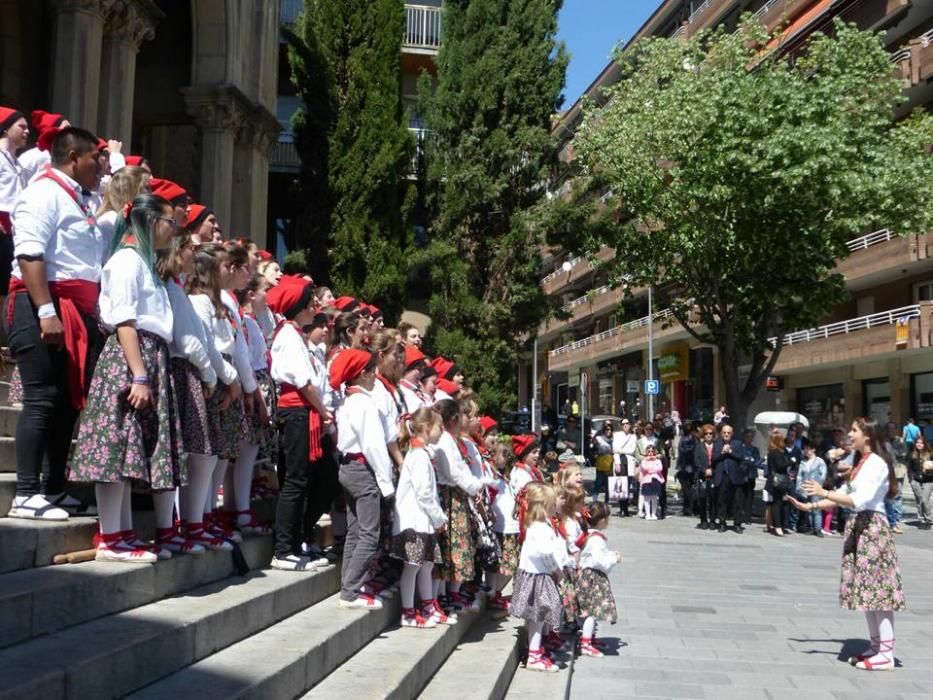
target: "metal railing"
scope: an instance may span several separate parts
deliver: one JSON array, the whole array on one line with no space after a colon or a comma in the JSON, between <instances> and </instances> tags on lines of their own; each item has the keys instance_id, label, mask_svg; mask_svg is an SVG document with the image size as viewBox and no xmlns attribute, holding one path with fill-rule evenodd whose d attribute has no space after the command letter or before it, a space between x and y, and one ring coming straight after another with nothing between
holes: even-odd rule
<instances>
[{"instance_id":1,"label":"metal railing","mask_svg":"<svg viewBox=\"0 0 933 700\"><path fill-rule=\"evenodd\" d=\"M569 311L591 300L595 300L595 298L607 292L612 288L608 285L604 285L588 292L584 295L569 302L564 306L564 310Z\"/></svg>"},{"instance_id":2,"label":"metal railing","mask_svg":"<svg viewBox=\"0 0 933 700\"><path fill-rule=\"evenodd\" d=\"M921 315L919 305L912 305L825 325L816 328L798 331L784 336L783 342L785 346L827 338L837 335L842 335L879 326L892 325L901 320L917 318ZM777 336L768 340L773 347L777 344Z\"/></svg>"},{"instance_id":3,"label":"metal railing","mask_svg":"<svg viewBox=\"0 0 933 700\"><path fill-rule=\"evenodd\" d=\"M693 22L693 20L711 4L712 0L706 0L693 10L688 18L688 22Z\"/></svg>"},{"instance_id":4,"label":"metal railing","mask_svg":"<svg viewBox=\"0 0 933 700\"><path fill-rule=\"evenodd\" d=\"M647 316L619 325L597 334L592 335L555 349L550 352L550 356L558 356L596 343L624 332L647 326L651 317ZM655 321L665 319L673 315L672 310L668 308L655 313L653 316Z\"/></svg>"},{"instance_id":5,"label":"metal railing","mask_svg":"<svg viewBox=\"0 0 933 700\"><path fill-rule=\"evenodd\" d=\"M885 228L865 235L847 242L848 249L853 252L866 249L874 245L888 241L897 236L889 229Z\"/></svg>"},{"instance_id":6,"label":"metal railing","mask_svg":"<svg viewBox=\"0 0 933 700\"><path fill-rule=\"evenodd\" d=\"M279 138L272 148L269 158L269 163L270 167L284 169L296 172L300 169L301 163L294 140L294 136L290 132L284 131L280 133Z\"/></svg>"},{"instance_id":7,"label":"metal railing","mask_svg":"<svg viewBox=\"0 0 933 700\"><path fill-rule=\"evenodd\" d=\"M911 51L909 47L897 50L890 53L890 59L892 63L898 64L906 60L909 60L911 56Z\"/></svg>"},{"instance_id":8,"label":"metal railing","mask_svg":"<svg viewBox=\"0 0 933 700\"><path fill-rule=\"evenodd\" d=\"M427 49L438 49L440 45L441 27L441 8L432 6L405 4L406 20L406 30L403 45L407 47Z\"/></svg>"},{"instance_id":9,"label":"metal railing","mask_svg":"<svg viewBox=\"0 0 933 700\"><path fill-rule=\"evenodd\" d=\"M933 29L932 29L919 36L921 46L926 47L930 46L933 41Z\"/></svg>"},{"instance_id":10,"label":"metal railing","mask_svg":"<svg viewBox=\"0 0 933 700\"><path fill-rule=\"evenodd\" d=\"M565 271L562 265L546 276L541 281L541 285L544 285L563 274L568 274L569 270ZM580 257L574 257L564 262L569 264L571 270L581 259Z\"/></svg>"},{"instance_id":11,"label":"metal railing","mask_svg":"<svg viewBox=\"0 0 933 700\"><path fill-rule=\"evenodd\" d=\"M784 2L787 0L768 0L763 6L756 11L753 15L754 18L760 18L765 14L773 7L780 2Z\"/></svg>"}]
</instances>

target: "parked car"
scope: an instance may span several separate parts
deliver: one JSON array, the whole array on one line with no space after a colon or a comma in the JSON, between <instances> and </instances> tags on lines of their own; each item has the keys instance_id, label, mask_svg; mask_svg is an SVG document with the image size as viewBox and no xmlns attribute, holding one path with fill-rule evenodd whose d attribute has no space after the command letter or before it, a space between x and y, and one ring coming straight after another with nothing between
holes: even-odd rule
<instances>
[{"instance_id":1,"label":"parked car","mask_svg":"<svg viewBox=\"0 0 933 700\"><path fill-rule=\"evenodd\" d=\"M499 422L499 428L502 433L513 435L523 435L531 432L531 413L522 411L515 411L504 414Z\"/></svg>"}]
</instances>

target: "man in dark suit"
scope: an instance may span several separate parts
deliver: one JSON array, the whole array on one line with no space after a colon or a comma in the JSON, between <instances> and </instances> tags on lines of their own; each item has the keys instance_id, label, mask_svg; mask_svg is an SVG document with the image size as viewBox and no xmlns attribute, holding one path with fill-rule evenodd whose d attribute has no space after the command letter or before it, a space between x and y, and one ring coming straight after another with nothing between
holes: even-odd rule
<instances>
[{"instance_id":1,"label":"man in dark suit","mask_svg":"<svg viewBox=\"0 0 933 700\"><path fill-rule=\"evenodd\" d=\"M731 506L734 522L734 530L741 534L744 530L742 525L745 508L744 487L747 480L746 470L742 462L742 446L740 441L735 438L734 430L731 425L723 424L720 431L720 435L713 445L713 482L718 494L718 532L724 532L728 529L726 523Z\"/></svg>"},{"instance_id":2,"label":"man in dark suit","mask_svg":"<svg viewBox=\"0 0 933 700\"><path fill-rule=\"evenodd\" d=\"M700 429L700 439L694 449L694 471L698 494L694 507L700 518L697 529L709 529L715 526L716 503L713 485L713 451L715 440L715 428L710 424L705 424Z\"/></svg>"}]
</instances>

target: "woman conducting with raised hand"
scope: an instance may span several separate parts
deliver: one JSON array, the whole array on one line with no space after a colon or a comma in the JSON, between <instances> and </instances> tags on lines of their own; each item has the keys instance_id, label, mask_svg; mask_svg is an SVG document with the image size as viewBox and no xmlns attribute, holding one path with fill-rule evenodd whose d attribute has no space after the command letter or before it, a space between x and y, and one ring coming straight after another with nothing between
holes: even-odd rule
<instances>
[{"instance_id":1,"label":"woman conducting with raised hand","mask_svg":"<svg viewBox=\"0 0 933 700\"><path fill-rule=\"evenodd\" d=\"M872 671L894 669L895 663L894 612L906 608L894 539L885 514L884 501L896 494L898 486L891 457L885 447L882 428L873 420L859 417L853 423L849 434L857 454L855 467L850 471L847 480L841 488L831 491L824 489L821 483L809 479L802 486L807 496L818 496L820 500L803 503L791 497L786 498L797 509L807 512L841 506L856 512L846 523L840 590L840 603L843 608L863 611L866 616L872 645L865 652L849 659L850 663L860 669Z\"/></svg>"}]
</instances>

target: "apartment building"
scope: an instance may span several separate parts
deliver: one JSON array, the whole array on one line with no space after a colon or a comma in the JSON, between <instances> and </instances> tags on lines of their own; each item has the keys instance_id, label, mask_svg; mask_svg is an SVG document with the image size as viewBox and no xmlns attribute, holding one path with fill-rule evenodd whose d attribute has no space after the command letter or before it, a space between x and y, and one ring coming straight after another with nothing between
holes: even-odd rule
<instances>
[{"instance_id":1,"label":"apartment building","mask_svg":"<svg viewBox=\"0 0 933 700\"><path fill-rule=\"evenodd\" d=\"M276 249L284 256L286 250L294 246L294 242L287 239L288 224L301 210L302 204L297 198L297 180L300 164L290 119L302 104L291 81L286 42L283 37L279 44L278 62L279 66L277 110L276 116L282 129L270 154L270 184L269 225ZM415 177L419 171L421 152L420 147L425 131L424 123L417 113L417 81L423 71L436 76L436 58L440 43L441 13L442 0L423 0L419 3L405 3L406 27L400 54L403 103L408 114L409 126L419 146L411 167L411 177ZM304 0L281 0L281 21L287 27L292 26L304 7Z\"/></svg>"},{"instance_id":2,"label":"apartment building","mask_svg":"<svg viewBox=\"0 0 933 700\"><path fill-rule=\"evenodd\" d=\"M933 353L930 348L933 325L933 237L929 234L902 238L886 228L849 241L850 256L837 264L850 290L850 299L830 313L821 327L790 333L768 389L762 391L752 411L775 409L801 411L819 429L864 414L901 421L908 416L933 420ZM558 409L581 398L581 377L587 377L587 413L616 413L624 400L629 413L645 414L649 331L653 341L653 376L662 380L658 406L677 408L683 417L709 419L723 399L717 351L694 340L657 301L649 316L647 290L610 288L603 273L588 261L553 250L545 256L541 283L545 292L568 313L568 319L544 322L537 334L537 378L524 367L520 372L526 405L536 385L542 402ZM900 72L909 102L899 111L898 118L917 106L928 107L933 96L933 0L665 0L639 30L628 46L645 37L691 35L704 28L720 25L732 30L743 12L754 12L770 30L781 26L782 47L790 51L838 17L864 28L882 32L894 69ZM582 97L555 123L554 132L562 144L561 159L573 159L574 134L582 119ZM611 62L589 86L585 95L599 102L601 89L620 79L617 66ZM616 252L605 247L596 255L601 261L613 260ZM558 182L556 195L570 184Z\"/></svg>"}]
</instances>

